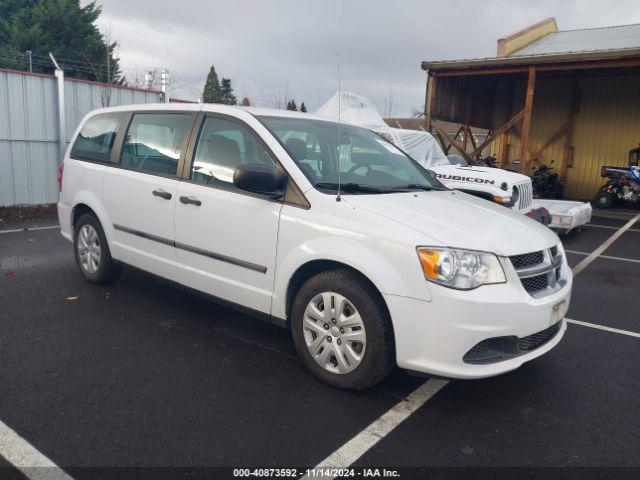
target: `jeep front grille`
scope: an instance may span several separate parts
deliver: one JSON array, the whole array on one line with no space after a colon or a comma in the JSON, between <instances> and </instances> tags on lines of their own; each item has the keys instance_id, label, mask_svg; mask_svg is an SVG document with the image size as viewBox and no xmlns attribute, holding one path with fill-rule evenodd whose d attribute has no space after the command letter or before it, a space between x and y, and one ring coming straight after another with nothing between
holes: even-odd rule
<instances>
[{"instance_id":1,"label":"jeep front grille","mask_svg":"<svg viewBox=\"0 0 640 480\"><path fill-rule=\"evenodd\" d=\"M510 258L511 262L515 269L525 290L532 296L537 298L545 296L559 290L567 282L561 277L562 257L556 245L550 249L534 252L512 256Z\"/></svg>"},{"instance_id":2,"label":"jeep front grille","mask_svg":"<svg viewBox=\"0 0 640 480\"><path fill-rule=\"evenodd\" d=\"M533 199L532 183L530 181L525 183L519 184L515 186L518 190L519 195L517 209L521 211L530 207L532 203Z\"/></svg>"}]
</instances>

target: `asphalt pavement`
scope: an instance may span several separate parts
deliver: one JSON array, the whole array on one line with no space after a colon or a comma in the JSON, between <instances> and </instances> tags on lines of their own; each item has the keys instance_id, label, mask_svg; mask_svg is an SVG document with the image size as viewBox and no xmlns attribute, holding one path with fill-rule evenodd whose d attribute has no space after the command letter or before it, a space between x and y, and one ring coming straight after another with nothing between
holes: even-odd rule
<instances>
[{"instance_id":1,"label":"asphalt pavement","mask_svg":"<svg viewBox=\"0 0 640 480\"><path fill-rule=\"evenodd\" d=\"M70 244L54 228L0 234L0 420L53 462L75 476L92 476L80 467L312 467L342 446L426 381L397 369L388 380L363 393L346 392L328 387L310 376L296 357L288 331L245 316L129 268L112 287L87 284L76 269ZM358 459L354 465L378 467L547 467L640 466L640 338L570 323L564 340L546 355L509 374L486 380L452 381ZM640 232L627 231L602 254L623 259L598 258L577 276L568 318L631 332L640 332L640 318L636 306L640 291L640 269L638 243ZM563 239L570 263L576 265L629 219L593 218L592 225ZM19 473L0 457L0 473L20 477Z\"/></svg>"}]
</instances>

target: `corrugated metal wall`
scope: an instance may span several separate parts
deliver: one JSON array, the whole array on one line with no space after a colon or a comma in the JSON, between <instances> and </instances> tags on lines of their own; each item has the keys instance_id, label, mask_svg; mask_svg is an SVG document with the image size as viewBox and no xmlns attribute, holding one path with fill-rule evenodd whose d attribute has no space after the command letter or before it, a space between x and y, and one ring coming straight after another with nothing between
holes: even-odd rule
<instances>
[{"instance_id":1,"label":"corrugated metal wall","mask_svg":"<svg viewBox=\"0 0 640 480\"><path fill-rule=\"evenodd\" d=\"M475 77L438 77L437 81L434 112L433 116L454 123L467 123L476 127L487 129L492 128L496 91L496 80L490 76L482 77Z\"/></svg>"},{"instance_id":2,"label":"corrugated metal wall","mask_svg":"<svg viewBox=\"0 0 640 480\"><path fill-rule=\"evenodd\" d=\"M586 76L577 78L577 87L579 94L579 111L575 114L572 140L573 154L569 162L565 187L565 195L572 198L591 199L604 181L600 176L600 167L604 165L627 165L627 151L640 143L640 75L621 75L617 76ZM541 147L569 118L571 110L573 78L541 78L537 79L529 143L533 152ZM512 115L524 106L525 80L513 79L509 88L498 87L496 115L501 116L498 125L504 123L509 117L498 107L513 103ZM565 138L561 137L542 151L539 161L548 165L553 159L555 171L561 172ZM510 131L506 147L508 162L520 158L520 125ZM498 138L492 145L491 153L501 159L503 144ZM508 95L513 95L513 100L508 99Z\"/></svg>"},{"instance_id":3,"label":"corrugated metal wall","mask_svg":"<svg viewBox=\"0 0 640 480\"><path fill-rule=\"evenodd\" d=\"M57 86L55 77L0 70L0 205L55 203L58 197L57 175L58 157L58 133ZM84 115L94 109L102 107L101 94L104 87L97 84L65 79L66 139L67 143ZM119 88L112 88L110 106L140 103L153 103L162 101L159 92Z\"/></svg>"},{"instance_id":4,"label":"corrugated metal wall","mask_svg":"<svg viewBox=\"0 0 640 480\"><path fill-rule=\"evenodd\" d=\"M614 77L588 77L580 80L581 99L579 112L575 118L575 128L573 138L574 153L572 167L568 169L566 192L568 196L580 198L592 198L606 179L600 178L600 167L604 165L628 165L628 150L637 146L640 141L640 76L625 75Z\"/></svg>"}]
</instances>

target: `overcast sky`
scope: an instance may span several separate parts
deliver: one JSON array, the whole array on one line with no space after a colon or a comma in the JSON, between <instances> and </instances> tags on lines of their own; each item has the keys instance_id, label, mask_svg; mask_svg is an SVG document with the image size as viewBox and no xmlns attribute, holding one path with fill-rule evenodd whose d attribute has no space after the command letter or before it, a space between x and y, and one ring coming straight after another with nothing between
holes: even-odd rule
<instances>
[{"instance_id":1,"label":"overcast sky","mask_svg":"<svg viewBox=\"0 0 640 480\"><path fill-rule=\"evenodd\" d=\"M311 112L337 91L339 51L342 89L368 96L383 114L388 113L391 102L393 116L407 116L424 104L425 73L420 70L420 61L495 56L497 39L550 16L555 16L560 30L640 23L638 0L438 0L341 0L186 0L173 2L153 0L98 0L104 9L99 24L102 29L110 28L112 38L119 41L122 69L129 77L153 66L170 69L172 77L171 95L193 100L199 98L210 65L215 65L218 75L231 78L238 100L247 95L255 105L270 106L286 96L305 103Z\"/></svg>"}]
</instances>

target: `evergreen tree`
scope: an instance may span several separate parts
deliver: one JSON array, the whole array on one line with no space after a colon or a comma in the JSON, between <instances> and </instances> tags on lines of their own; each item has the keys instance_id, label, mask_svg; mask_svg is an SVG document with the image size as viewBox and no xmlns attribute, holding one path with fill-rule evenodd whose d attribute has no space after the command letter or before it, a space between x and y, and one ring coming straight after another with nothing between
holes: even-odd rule
<instances>
[{"instance_id":1,"label":"evergreen tree","mask_svg":"<svg viewBox=\"0 0 640 480\"><path fill-rule=\"evenodd\" d=\"M123 79L119 70L118 59L115 53L117 42L108 42L95 24L101 13L101 8L92 2L81 8L79 0L0 0L0 67L7 67L25 70L29 68L26 51L31 49L33 56L33 71L43 73L51 73L55 69L48 57L49 52L53 53L67 76L111 83L122 83Z\"/></svg>"},{"instance_id":2,"label":"evergreen tree","mask_svg":"<svg viewBox=\"0 0 640 480\"><path fill-rule=\"evenodd\" d=\"M217 74L214 66L212 65L206 81L202 96L203 103L223 103L221 93L221 87L219 83Z\"/></svg>"},{"instance_id":3,"label":"evergreen tree","mask_svg":"<svg viewBox=\"0 0 640 480\"><path fill-rule=\"evenodd\" d=\"M286 109L289 110L293 111L297 111L297 106L294 100L289 100L291 101L288 101Z\"/></svg>"},{"instance_id":4,"label":"evergreen tree","mask_svg":"<svg viewBox=\"0 0 640 480\"><path fill-rule=\"evenodd\" d=\"M233 89L231 85L231 80L227 78L223 78L220 86L221 98L220 103L231 105L237 105L237 100L233 93Z\"/></svg>"},{"instance_id":5,"label":"evergreen tree","mask_svg":"<svg viewBox=\"0 0 640 480\"><path fill-rule=\"evenodd\" d=\"M300 110L298 111L305 113L307 112L307 109L304 103L305 102L302 102L300 108Z\"/></svg>"}]
</instances>

